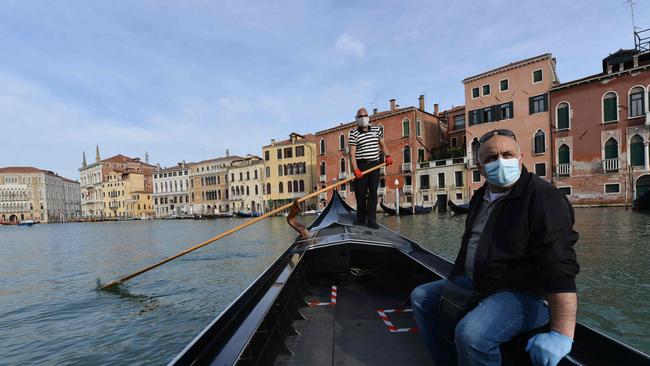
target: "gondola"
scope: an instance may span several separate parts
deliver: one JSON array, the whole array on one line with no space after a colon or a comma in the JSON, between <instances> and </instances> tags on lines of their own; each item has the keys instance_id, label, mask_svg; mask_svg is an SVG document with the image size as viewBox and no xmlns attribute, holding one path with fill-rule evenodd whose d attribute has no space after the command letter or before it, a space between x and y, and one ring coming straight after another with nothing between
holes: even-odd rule
<instances>
[{"instance_id":1,"label":"gondola","mask_svg":"<svg viewBox=\"0 0 650 366\"><path fill-rule=\"evenodd\" d=\"M400 216L406 216L416 214L427 214L432 212L433 207L425 207L417 205L416 204L414 213L412 208L406 208L400 206L399 211ZM380 206L385 214L390 215L395 215L396 212L394 208L387 206L381 200Z\"/></svg>"},{"instance_id":2,"label":"gondola","mask_svg":"<svg viewBox=\"0 0 650 366\"><path fill-rule=\"evenodd\" d=\"M260 213L258 212L249 212L238 211L234 212L234 215L241 218L245 218L256 217L260 216Z\"/></svg>"},{"instance_id":3,"label":"gondola","mask_svg":"<svg viewBox=\"0 0 650 366\"><path fill-rule=\"evenodd\" d=\"M650 191L648 191L636 198L633 202L633 210L639 211L646 210L650 210Z\"/></svg>"},{"instance_id":4,"label":"gondola","mask_svg":"<svg viewBox=\"0 0 650 366\"><path fill-rule=\"evenodd\" d=\"M450 208L456 215L467 214L469 210L469 205L468 203L462 204L454 204L450 199L448 202L449 209Z\"/></svg>"},{"instance_id":5,"label":"gondola","mask_svg":"<svg viewBox=\"0 0 650 366\"><path fill-rule=\"evenodd\" d=\"M407 301L413 288L422 283L446 277L451 269L452 263L424 249L420 245L381 225L378 230L352 225L356 215L335 191L328 205L309 227L310 239L300 237L237 298L171 361L170 365L422 365L431 365L431 359L418 332ZM579 322L572 351L560 365L649 365L650 357L584 325ZM524 350L529 333L516 338L503 346L504 365L529 365L528 355Z\"/></svg>"}]
</instances>

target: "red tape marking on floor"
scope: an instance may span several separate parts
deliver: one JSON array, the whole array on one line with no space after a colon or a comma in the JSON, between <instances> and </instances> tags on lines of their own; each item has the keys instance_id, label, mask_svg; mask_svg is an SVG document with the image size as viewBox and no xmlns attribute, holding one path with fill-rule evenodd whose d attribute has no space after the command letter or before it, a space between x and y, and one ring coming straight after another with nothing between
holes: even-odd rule
<instances>
[{"instance_id":1,"label":"red tape marking on floor","mask_svg":"<svg viewBox=\"0 0 650 366\"><path fill-rule=\"evenodd\" d=\"M307 303L310 307L321 306L330 306L328 305L334 306L336 305L337 293L337 287L336 285L332 285L331 289L330 302L307 302Z\"/></svg>"},{"instance_id":2,"label":"red tape marking on floor","mask_svg":"<svg viewBox=\"0 0 650 366\"><path fill-rule=\"evenodd\" d=\"M388 328L389 332L394 333L398 333L407 332L414 333L418 331L418 327L403 328L399 328L395 327L390 319L385 313L401 313L412 312L413 310L409 308L405 309L378 309L377 311L381 319Z\"/></svg>"}]
</instances>

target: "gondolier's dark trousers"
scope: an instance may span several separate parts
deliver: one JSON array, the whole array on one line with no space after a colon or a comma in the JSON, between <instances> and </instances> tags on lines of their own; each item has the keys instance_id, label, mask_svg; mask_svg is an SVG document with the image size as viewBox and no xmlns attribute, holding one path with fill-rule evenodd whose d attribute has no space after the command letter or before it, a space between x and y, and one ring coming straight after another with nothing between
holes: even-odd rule
<instances>
[{"instance_id":1,"label":"gondolier's dark trousers","mask_svg":"<svg viewBox=\"0 0 650 366\"><path fill-rule=\"evenodd\" d=\"M362 222L367 220L368 223L376 223L377 192L379 183L379 170L374 171L364 175L361 179L355 180L355 192L357 207L357 219ZM356 162L359 170L364 171L373 167L380 163L380 159L372 161L361 159L357 159Z\"/></svg>"}]
</instances>

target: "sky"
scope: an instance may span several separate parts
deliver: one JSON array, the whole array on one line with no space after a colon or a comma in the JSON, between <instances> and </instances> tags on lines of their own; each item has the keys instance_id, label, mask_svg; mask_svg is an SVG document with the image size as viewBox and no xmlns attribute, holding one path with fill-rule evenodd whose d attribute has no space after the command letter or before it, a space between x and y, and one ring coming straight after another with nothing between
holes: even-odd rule
<instances>
[{"instance_id":1,"label":"sky","mask_svg":"<svg viewBox=\"0 0 650 366\"><path fill-rule=\"evenodd\" d=\"M418 95L424 94L429 112L437 102L443 110L464 103L462 79L502 65L548 52L557 59L558 76L564 82L600 72L602 58L621 48L633 48L631 11L621 0L581 1L354 1L234 1L169 0L59 1L0 0L0 166L35 166L77 180L84 150L89 162L94 161L96 144L103 159L118 154L142 158L148 152L151 163L170 166L182 161L196 161L225 155L227 148L231 155L261 154L261 146L288 137L289 132L310 133L353 120L357 107L386 109L393 97L401 107L418 104ZM650 0L635 0L634 17L639 28L650 28Z\"/></svg>"}]
</instances>

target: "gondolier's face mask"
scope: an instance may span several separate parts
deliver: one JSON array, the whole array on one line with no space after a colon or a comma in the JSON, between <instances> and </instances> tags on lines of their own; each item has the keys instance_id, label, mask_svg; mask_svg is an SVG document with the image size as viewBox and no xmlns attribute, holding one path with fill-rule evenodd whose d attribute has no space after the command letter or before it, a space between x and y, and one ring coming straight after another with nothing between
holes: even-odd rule
<instances>
[{"instance_id":1,"label":"gondolier's face mask","mask_svg":"<svg viewBox=\"0 0 650 366\"><path fill-rule=\"evenodd\" d=\"M522 155L518 143L514 139L514 135L500 134L496 134L481 143L479 150L479 164L481 173L486 179L490 185L502 188L507 188L511 186L519 179L522 168Z\"/></svg>"},{"instance_id":2,"label":"gondolier's face mask","mask_svg":"<svg viewBox=\"0 0 650 366\"><path fill-rule=\"evenodd\" d=\"M358 127L364 128L368 126L369 126L369 117L367 112L364 108L360 108L362 109L359 109L356 115L356 120Z\"/></svg>"}]
</instances>

